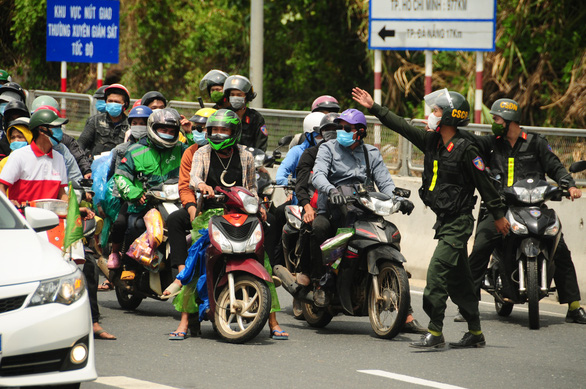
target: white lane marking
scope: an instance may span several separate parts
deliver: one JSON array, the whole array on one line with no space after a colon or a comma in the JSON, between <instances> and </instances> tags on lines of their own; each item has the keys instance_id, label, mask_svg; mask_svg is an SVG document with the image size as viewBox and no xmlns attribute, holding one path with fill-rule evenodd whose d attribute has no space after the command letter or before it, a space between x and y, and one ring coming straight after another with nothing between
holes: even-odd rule
<instances>
[{"instance_id":1,"label":"white lane marking","mask_svg":"<svg viewBox=\"0 0 586 389\"><path fill-rule=\"evenodd\" d=\"M540 314L544 314L557 317L566 317L566 314L562 314L548 311L540 310ZM515 304L515 310L519 310L521 311L528 312L528 308L520 307L519 304ZM423 295L423 291L410 290L411 295L412 294ZM494 302L489 302L481 301L478 303L486 305L494 306Z\"/></svg>"},{"instance_id":2,"label":"white lane marking","mask_svg":"<svg viewBox=\"0 0 586 389\"><path fill-rule=\"evenodd\" d=\"M179 389L174 387L173 387L145 381L123 376L111 376L109 377L99 377L95 382L100 384L107 385L123 389Z\"/></svg>"},{"instance_id":3,"label":"white lane marking","mask_svg":"<svg viewBox=\"0 0 586 389\"><path fill-rule=\"evenodd\" d=\"M389 378L395 380L414 384L424 386L441 389L465 389L461 387L423 379L410 376L393 373L388 372L380 370L358 370L358 372L368 374Z\"/></svg>"}]
</instances>

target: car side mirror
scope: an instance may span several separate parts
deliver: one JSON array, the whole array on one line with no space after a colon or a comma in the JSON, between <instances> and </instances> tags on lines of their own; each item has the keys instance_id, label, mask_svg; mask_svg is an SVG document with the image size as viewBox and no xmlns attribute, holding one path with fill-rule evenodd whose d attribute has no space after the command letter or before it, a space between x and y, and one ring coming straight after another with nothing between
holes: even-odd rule
<instances>
[{"instance_id":1,"label":"car side mirror","mask_svg":"<svg viewBox=\"0 0 586 389\"><path fill-rule=\"evenodd\" d=\"M44 209L32 207L26 207L24 213L27 221L33 229L34 231L39 232L46 231L51 229L59 225L59 218L54 212Z\"/></svg>"}]
</instances>

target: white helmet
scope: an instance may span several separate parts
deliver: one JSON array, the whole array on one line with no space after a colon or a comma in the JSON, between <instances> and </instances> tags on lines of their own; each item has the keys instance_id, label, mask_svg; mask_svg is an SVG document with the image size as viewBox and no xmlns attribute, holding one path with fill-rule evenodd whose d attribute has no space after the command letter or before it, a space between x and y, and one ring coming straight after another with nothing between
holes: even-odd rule
<instances>
[{"instance_id":1,"label":"white helmet","mask_svg":"<svg viewBox=\"0 0 586 389\"><path fill-rule=\"evenodd\" d=\"M325 114L321 112L312 112L305 117L303 123L303 129L304 133L307 133L318 132L321 121Z\"/></svg>"}]
</instances>

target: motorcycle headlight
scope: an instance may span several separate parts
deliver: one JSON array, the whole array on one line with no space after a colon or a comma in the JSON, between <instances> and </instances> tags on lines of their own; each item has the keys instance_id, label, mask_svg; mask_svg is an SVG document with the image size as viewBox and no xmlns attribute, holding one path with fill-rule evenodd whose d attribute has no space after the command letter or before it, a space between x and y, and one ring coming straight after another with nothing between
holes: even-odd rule
<instances>
[{"instance_id":1,"label":"motorcycle headlight","mask_svg":"<svg viewBox=\"0 0 586 389\"><path fill-rule=\"evenodd\" d=\"M553 236L557 235L560 229L560 226L559 219L556 214L555 216L556 216L555 222L545 230L544 235L549 236Z\"/></svg>"},{"instance_id":2,"label":"motorcycle headlight","mask_svg":"<svg viewBox=\"0 0 586 389\"><path fill-rule=\"evenodd\" d=\"M358 198L360 202L363 206L372 211L375 212L375 206L373 202L374 199L369 196L362 196Z\"/></svg>"},{"instance_id":3,"label":"motorcycle headlight","mask_svg":"<svg viewBox=\"0 0 586 389\"><path fill-rule=\"evenodd\" d=\"M86 287L85 279L82 273L78 268L76 271L70 275L42 281L33 295L28 306L35 306L53 303L57 303L69 305L79 300L84 294Z\"/></svg>"},{"instance_id":4,"label":"motorcycle headlight","mask_svg":"<svg viewBox=\"0 0 586 389\"><path fill-rule=\"evenodd\" d=\"M532 189L520 188L513 188L520 201L525 203L532 204L538 203L544 201L544 196L546 189L547 191L547 186L540 186Z\"/></svg>"},{"instance_id":5,"label":"motorcycle headlight","mask_svg":"<svg viewBox=\"0 0 586 389\"><path fill-rule=\"evenodd\" d=\"M264 162L265 156L264 154L258 154L254 156L254 159L255 167L259 167L263 166Z\"/></svg>"},{"instance_id":6,"label":"motorcycle headlight","mask_svg":"<svg viewBox=\"0 0 586 389\"><path fill-rule=\"evenodd\" d=\"M378 215L381 216L387 216L393 213L394 203L392 199L386 200L382 200L374 198L371 199L371 200L375 208L374 212ZM399 207L400 205L401 204L397 202Z\"/></svg>"},{"instance_id":7,"label":"motorcycle headlight","mask_svg":"<svg viewBox=\"0 0 586 389\"><path fill-rule=\"evenodd\" d=\"M233 248L231 243L230 242L219 229L215 228L212 223L212 225L210 225L209 230L210 235L215 242L220 245L220 250L224 253L230 254L233 252Z\"/></svg>"},{"instance_id":8,"label":"motorcycle headlight","mask_svg":"<svg viewBox=\"0 0 586 389\"><path fill-rule=\"evenodd\" d=\"M163 191L167 200L174 201L179 199L179 193L178 186L179 185L176 184L172 185L164 185L163 187Z\"/></svg>"},{"instance_id":9,"label":"motorcycle headlight","mask_svg":"<svg viewBox=\"0 0 586 389\"><path fill-rule=\"evenodd\" d=\"M245 248L245 252L254 252L258 244L262 239L263 234L262 227L260 223L258 223L252 234L248 240L247 240Z\"/></svg>"},{"instance_id":10,"label":"motorcycle headlight","mask_svg":"<svg viewBox=\"0 0 586 389\"><path fill-rule=\"evenodd\" d=\"M520 222L515 219L511 211L509 211L511 210L507 211L506 217L510 223L511 225L510 230L514 233L518 235L523 235L528 233L528 230L526 226Z\"/></svg>"},{"instance_id":11,"label":"motorcycle headlight","mask_svg":"<svg viewBox=\"0 0 586 389\"><path fill-rule=\"evenodd\" d=\"M296 217L296 216L289 212L286 212L286 215L287 221L290 225L296 229L300 229L302 224L302 220Z\"/></svg>"},{"instance_id":12,"label":"motorcycle headlight","mask_svg":"<svg viewBox=\"0 0 586 389\"><path fill-rule=\"evenodd\" d=\"M249 214L255 214L258 212L259 204L257 199L256 198L245 193L240 191L238 194L243 203L244 210Z\"/></svg>"}]
</instances>

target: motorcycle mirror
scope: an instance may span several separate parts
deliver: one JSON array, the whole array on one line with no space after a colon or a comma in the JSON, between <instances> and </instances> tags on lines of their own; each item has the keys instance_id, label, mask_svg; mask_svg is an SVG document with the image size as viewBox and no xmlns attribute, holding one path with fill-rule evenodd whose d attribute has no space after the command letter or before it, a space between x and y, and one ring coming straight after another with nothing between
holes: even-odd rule
<instances>
[{"instance_id":1,"label":"motorcycle mirror","mask_svg":"<svg viewBox=\"0 0 586 389\"><path fill-rule=\"evenodd\" d=\"M580 172L586 170L586 160L582 160L584 161L573 162L569 169L569 170L571 173L575 173Z\"/></svg>"},{"instance_id":2,"label":"motorcycle mirror","mask_svg":"<svg viewBox=\"0 0 586 389\"><path fill-rule=\"evenodd\" d=\"M411 190L396 187L393 192L396 196L397 196L405 198L409 198L411 193Z\"/></svg>"},{"instance_id":3,"label":"motorcycle mirror","mask_svg":"<svg viewBox=\"0 0 586 389\"><path fill-rule=\"evenodd\" d=\"M278 150L276 150L274 151L272 156L274 160L279 159L280 159L282 155L280 151Z\"/></svg>"},{"instance_id":4,"label":"motorcycle mirror","mask_svg":"<svg viewBox=\"0 0 586 389\"><path fill-rule=\"evenodd\" d=\"M288 135L283 137L278 141L278 145L280 146L284 146L290 144L293 139L293 137L292 135Z\"/></svg>"}]
</instances>

